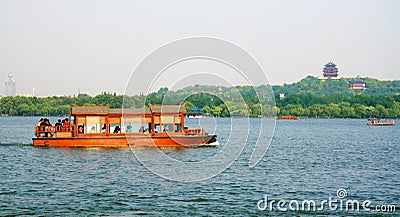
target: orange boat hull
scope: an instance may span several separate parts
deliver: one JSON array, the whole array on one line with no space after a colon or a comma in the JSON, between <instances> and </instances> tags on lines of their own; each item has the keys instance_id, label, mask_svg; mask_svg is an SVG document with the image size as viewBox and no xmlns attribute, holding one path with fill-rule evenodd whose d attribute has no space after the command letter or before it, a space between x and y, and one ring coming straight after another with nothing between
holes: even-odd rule
<instances>
[{"instance_id":1,"label":"orange boat hull","mask_svg":"<svg viewBox=\"0 0 400 217\"><path fill-rule=\"evenodd\" d=\"M137 137L139 136L130 137L120 136L98 137L83 137L61 138L33 138L33 146L67 147L104 147L113 148L128 147L129 145L140 146L148 146L169 147L194 147L203 145L211 143L216 141L216 135L200 135L192 136L188 135L186 136L154 136L150 137L146 136Z\"/></svg>"}]
</instances>

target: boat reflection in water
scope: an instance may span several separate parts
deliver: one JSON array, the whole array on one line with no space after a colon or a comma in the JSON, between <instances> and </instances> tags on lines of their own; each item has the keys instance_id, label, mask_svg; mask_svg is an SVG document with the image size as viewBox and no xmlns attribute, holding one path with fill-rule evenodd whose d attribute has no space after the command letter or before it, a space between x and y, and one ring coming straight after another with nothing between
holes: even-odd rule
<instances>
[{"instance_id":1,"label":"boat reflection in water","mask_svg":"<svg viewBox=\"0 0 400 217\"><path fill-rule=\"evenodd\" d=\"M151 105L150 108L138 109L110 109L108 105L102 106L78 106L72 105L71 118L71 125L62 127L56 126L35 126L35 133L36 137L32 138L34 146L82 147L126 147L130 145L139 146L179 147L193 147L210 145L212 143L216 142L216 135L206 133L203 129L187 129L184 125L184 117L187 112L184 105L179 105L157 106Z\"/></svg>"}]
</instances>

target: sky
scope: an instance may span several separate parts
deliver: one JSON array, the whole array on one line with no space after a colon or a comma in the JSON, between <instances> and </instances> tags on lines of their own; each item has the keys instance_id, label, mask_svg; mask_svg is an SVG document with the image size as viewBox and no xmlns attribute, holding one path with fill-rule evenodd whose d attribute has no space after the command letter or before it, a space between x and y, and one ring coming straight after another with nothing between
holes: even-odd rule
<instances>
[{"instance_id":1,"label":"sky","mask_svg":"<svg viewBox=\"0 0 400 217\"><path fill-rule=\"evenodd\" d=\"M400 80L399 52L400 48L400 0L347 0L325 1L316 0L288 1L174 1L88 0L0 0L0 87L4 90L4 83L9 74L13 74L17 87L17 94L32 93L33 86L38 96L59 95L71 95L79 93L95 95L105 92L123 94L134 69L149 53L170 42L189 37L202 36L218 38L228 41L244 49L259 63L271 84L280 84L296 82L309 75L322 76L323 65L332 60L338 65L340 77L366 76L384 80ZM157 82L153 89L177 83L183 74L171 71L170 75ZM137 75L130 85L138 85L138 91L146 92L148 88ZM234 79L231 85L240 85L244 81ZM197 62L185 70L195 70ZM214 70L222 70L227 67L216 66ZM193 84L206 82L193 79ZM199 66L199 70L213 70L208 68ZM210 84L219 83L214 80L209 80ZM182 70L186 67L175 67Z\"/></svg>"}]
</instances>

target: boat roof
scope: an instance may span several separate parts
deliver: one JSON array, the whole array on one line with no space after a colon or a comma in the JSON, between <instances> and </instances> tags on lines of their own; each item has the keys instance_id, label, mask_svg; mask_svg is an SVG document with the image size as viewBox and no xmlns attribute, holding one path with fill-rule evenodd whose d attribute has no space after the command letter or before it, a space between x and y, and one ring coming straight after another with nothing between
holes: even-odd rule
<instances>
[{"instance_id":1,"label":"boat roof","mask_svg":"<svg viewBox=\"0 0 400 217\"><path fill-rule=\"evenodd\" d=\"M87 114L94 115L106 115L108 114L110 109L108 104L104 106L79 106L71 105L72 108L71 115L80 115L78 114L87 115Z\"/></svg>"},{"instance_id":2,"label":"boat roof","mask_svg":"<svg viewBox=\"0 0 400 217\"><path fill-rule=\"evenodd\" d=\"M150 108L128 108L120 109L109 108L109 104L102 106L81 106L71 105L72 108L71 115L107 115L112 114L116 115L121 114L119 115L126 114L155 114L153 113L162 114L176 114L180 113L184 114L187 113L186 109L184 105L150 105Z\"/></svg>"},{"instance_id":3,"label":"boat roof","mask_svg":"<svg viewBox=\"0 0 400 217\"><path fill-rule=\"evenodd\" d=\"M109 109L109 114L123 114L121 113L128 114L151 114L151 112L149 108L125 108L123 109Z\"/></svg>"},{"instance_id":4,"label":"boat roof","mask_svg":"<svg viewBox=\"0 0 400 217\"><path fill-rule=\"evenodd\" d=\"M152 113L187 113L186 109L184 105L150 105L151 114Z\"/></svg>"}]
</instances>

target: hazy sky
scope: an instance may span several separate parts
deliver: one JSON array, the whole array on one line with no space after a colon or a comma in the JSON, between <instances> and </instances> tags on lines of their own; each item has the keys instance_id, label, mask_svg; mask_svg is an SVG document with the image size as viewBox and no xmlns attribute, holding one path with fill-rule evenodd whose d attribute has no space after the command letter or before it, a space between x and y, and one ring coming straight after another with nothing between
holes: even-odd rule
<instances>
[{"instance_id":1,"label":"hazy sky","mask_svg":"<svg viewBox=\"0 0 400 217\"><path fill-rule=\"evenodd\" d=\"M39 95L69 95L81 92L96 95L104 91L122 93L133 69L150 52L168 42L190 36L207 36L225 39L245 49L260 63L272 84L292 83L309 75L322 76L322 66L331 59L338 64L340 76L353 77L358 75L373 77L384 80L391 79L400 79L400 1L395 0L325 1L318 0L284 1L138 1L67 0L0 0L0 86L2 95L7 74L12 73L17 83L17 94L31 93L33 85ZM167 79L175 80L179 78L172 77Z\"/></svg>"}]
</instances>

